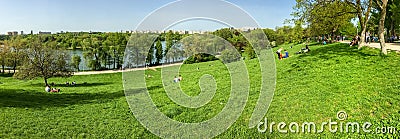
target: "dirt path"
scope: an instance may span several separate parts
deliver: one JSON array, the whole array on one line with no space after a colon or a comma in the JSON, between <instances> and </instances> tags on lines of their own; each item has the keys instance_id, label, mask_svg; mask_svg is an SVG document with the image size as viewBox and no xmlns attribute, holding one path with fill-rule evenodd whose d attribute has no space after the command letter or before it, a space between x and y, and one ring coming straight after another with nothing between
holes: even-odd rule
<instances>
[{"instance_id":1,"label":"dirt path","mask_svg":"<svg viewBox=\"0 0 400 139\"><path fill-rule=\"evenodd\" d=\"M131 71L137 71L149 69L153 69L153 70L157 68L161 68L165 67L176 66L182 65L184 63L174 63L176 64L171 64L158 66L145 68L137 68L122 70L113 70L99 71L95 71L79 72L75 72L74 75L87 75L100 74L115 73Z\"/></svg>"}]
</instances>

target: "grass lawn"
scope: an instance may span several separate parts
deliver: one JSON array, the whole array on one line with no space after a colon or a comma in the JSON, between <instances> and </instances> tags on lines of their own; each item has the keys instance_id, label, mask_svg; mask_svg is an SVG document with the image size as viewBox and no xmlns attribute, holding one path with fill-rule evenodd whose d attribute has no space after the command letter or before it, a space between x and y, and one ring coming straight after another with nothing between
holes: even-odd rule
<instances>
[{"instance_id":1,"label":"grass lawn","mask_svg":"<svg viewBox=\"0 0 400 139\"><path fill-rule=\"evenodd\" d=\"M391 52L388 56L379 56L379 50L366 48L359 50L344 44L332 44L324 46L316 45L310 47L311 51L307 54L293 55L304 45L297 45L292 48L288 45L283 47L292 54L291 58L276 61L277 71L277 82L275 94L273 100L266 116L269 122L284 122L288 124L292 122L315 122L320 130L321 122L337 121L336 114L341 110L346 112L348 116L345 122L371 122L373 131L376 127L394 126L400 131L400 55ZM7 75L0 75L0 138L158 138L145 129L135 118L130 109L125 97L122 84L122 73L110 74L75 76L68 78L53 78L48 81L60 84L75 81L79 84L73 87L62 85L56 85L57 88L61 88L62 93L44 93L43 80L22 81L14 79ZM181 82L182 90L190 96L195 96L200 94L199 80L203 75L208 74L213 76L217 85L216 94L209 103L199 108L188 108L177 105L166 95L162 84L160 71L147 70L146 74L154 76L145 80L151 97L159 110L172 119L183 122L200 122L212 118L222 110L227 102L231 89L229 72L221 62L214 61L198 64L182 65L180 73L185 79ZM249 120L257 101L261 83L260 69L257 60L246 60L251 83L249 97L245 108L242 114L234 124L217 138L342 138L367 138L387 137L398 138L400 133L393 134L331 133L325 126L325 133L279 133L275 127L274 132L259 133L257 128L248 129Z\"/></svg>"}]
</instances>

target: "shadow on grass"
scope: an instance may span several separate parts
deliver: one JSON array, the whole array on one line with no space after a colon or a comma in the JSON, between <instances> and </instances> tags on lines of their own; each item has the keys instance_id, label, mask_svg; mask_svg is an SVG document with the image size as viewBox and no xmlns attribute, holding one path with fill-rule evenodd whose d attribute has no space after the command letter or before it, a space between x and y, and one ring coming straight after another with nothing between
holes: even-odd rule
<instances>
[{"instance_id":1,"label":"shadow on grass","mask_svg":"<svg viewBox=\"0 0 400 139\"><path fill-rule=\"evenodd\" d=\"M0 73L0 77L12 77L13 75L13 73Z\"/></svg>"},{"instance_id":2,"label":"shadow on grass","mask_svg":"<svg viewBox=\"0 0 400 139\"><path fill-rule=\"evenodd\" d=\"M105 92L93 93L70 93L66 94L60 93L62 94L52 93L43 93L34 91L18 89L0 89L0 107L7 107L30 108L36 108L59 107L64 107L72 105L83 104L100 103L104 103L109 102L122 97L125 97L123 90L115 92L109 93Z\"/></svg>"},{"instance_id":3,"label":"shadow on grass","mask_svg":"<svg viewBox=\"0 0 400 139\"><path fill-rule=\"evenodd\" d=\"M125 90L125 94L128 96L134 95L137 94L148 91L149 93L149 91L153 91L157 89L163 89L163 86L159 85L155 86L151 86L146 88L142 88L130 89Z\"/></svg>"}]
</instances>

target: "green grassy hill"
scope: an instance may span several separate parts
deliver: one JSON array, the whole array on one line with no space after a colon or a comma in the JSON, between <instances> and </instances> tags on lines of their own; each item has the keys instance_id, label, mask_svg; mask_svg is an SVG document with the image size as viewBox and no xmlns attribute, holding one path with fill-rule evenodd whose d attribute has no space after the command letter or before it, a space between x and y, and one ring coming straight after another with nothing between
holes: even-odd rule
<instances>
[{"instance_id":1,"label":"green grassy hill","mask_svg":"<svg viewBox=\"0 0 400 139\"><path fill-rule=\"evenodd\" d=\"M292 48L288 45L283 47L290 52L291 57L283 60L276 60L277 74L277 82L275 94L273 100L266 116L269 122L299 122L314 122L319 126L322 122L335 121L341 122L336 118L337 111L345 111L348 115L346 122L369 122L373 123L372 130L377 127L392 126L400 130L400 55L391 52L388 56L380 56L379 51L367 48L359 50L344 44L332 44L324 46L315 45L310 47L311 51L306 54L295 55L304 45L297 45ZM55 82L57 88L61 88L62 93L44 93L43 81L39 79L30 81L20 81L3 74L0 78L0 138L158 138L143 127L135 118L130 110L124 94L121 73L109 74L78 76L68 78L52 78L48 82ZM192 97L200 93L199 80L203 75L208 74L213 76L217 85L216 93L213 99L203 107L193 109L180 106L174 103L165 93L161 79L161 70L147 70L145 74L153 76L145 79L150 94L158 109L172 119L183 122L199 122L211 118L220 112L227 102L231 89L229 73L226 67L219 61L198 64L182 65L180 72L184 79L181 83L182 90ZM248 126L250 117L257 102L261 83L260 70L257 59L245 60L249 73L251 86L247 104L241 116L227 131L216 137L220 138L329 138L364 138L389 137L398 138L400 133L392 134L336 133L330 133L326 126L324 133L279 133L275 128L273 133L259 133L256 128L249 129ZM73 87L62 85L67 81L75 81L79 84Z\"/></svg>"}]
</instances>

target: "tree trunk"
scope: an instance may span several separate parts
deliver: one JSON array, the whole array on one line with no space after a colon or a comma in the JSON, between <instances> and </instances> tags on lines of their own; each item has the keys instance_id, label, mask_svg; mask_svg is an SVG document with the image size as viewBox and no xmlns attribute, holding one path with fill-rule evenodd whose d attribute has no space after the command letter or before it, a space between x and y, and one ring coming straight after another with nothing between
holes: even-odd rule
<instances>
[{"instance_id":1,"label":"tree trunk","mask_svg":"<svg viewBox=\"0 0 400 139\"><path fill-rule=\"evenodd\" d=\"M47 78L43 77L45 78L43 78L45 82L45 86L48 86Z\"/></svg>"},{"instance_id":2,"label":"tree trunk","mask_svg":"<svg viewBox=\"0 0 400 139\"><path fill-rule=\"evenodd\" d=\"M114 54L113 61L113 69L116 69L116 56Z\"/></svg>"},{"instance_id":3,"label":"tree trunk","mask_svg":"<svg viewBox=\"0 0 400 139\"><path fill-rule=\"evenodd\" d=\"M366 40L365 42L366 38L365 40L366 34L365 36L366 32L366 23L363 28L362 26L362 30L360 38L360 42L358 48L359 49L360 49L364 46L366 45Z\"/></svg>"},{"instance_id":4,"label":"tree trunk","mask_svg":"<svg viewBox=\"0 0 400 139\"><path fill-rule=\"evenodd\" d=\"M15 60L13 67L13 73L15 73L17 64Z\"/></svg>"},{"instance_id":5,"label":"tree trunk","mask_svg":"<svg viewBox=\"0 0 400 139\"><path fill-rule=\"evenodd\" d=\"M379 22L379 35L381 50L382 53L386 55L387 54L387 50L385 44L385 37L384 35L385 31L384 33L385 24L386 12L387 2L389 1L385 0L381 0L382 2L382 4L378 6L381 8L381 14ZM380 0L377 0L377 2L378 4Z\"/></svg>"},{"instance_id":6,"label":"tree trunk","mask_svg":"<svg viewBox=\"0 0 400 139\"><path fill-rule=\"evenodd\" d=\"M372 1L374 0L368 0L368 6L366 12L365 10L365 15L363 16L362 4L361 0L357 0L356 2L358 6L357 8L359 23L360 23L362 32L361 32L359 45L358 47L359 49L366 45L365 41L366 31L367 24L369 20L369 17L372 6Z\"/></svg>"}]
</instances>

